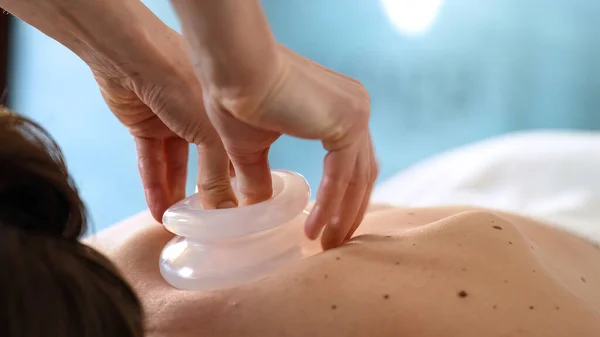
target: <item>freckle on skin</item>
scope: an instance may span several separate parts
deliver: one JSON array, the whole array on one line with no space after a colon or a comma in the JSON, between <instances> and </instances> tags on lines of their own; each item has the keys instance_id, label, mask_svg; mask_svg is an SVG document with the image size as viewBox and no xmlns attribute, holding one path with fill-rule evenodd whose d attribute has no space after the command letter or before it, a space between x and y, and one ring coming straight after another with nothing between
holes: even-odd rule
<instances>
[{"instance_id":1,"label":"freckle on skin","mask_svg":"<svg viewBox=\"0 0 600 337\"><path fill-rule=\"evenodd\" d=\"M511 241L507 242L511 245L513 244Z\"/></svg>"},{"instance_id":2,"label":"freckle on skin","mask_svg":"<svg viewBox=\"0 0 600 337\"><path fill-rule=\"evenodd\" d=\"M408 215L412 215L411 216L416 214L414 212L410 212L409 214L408 212Z\"/></svg>"},{"instance_id":3,"label":"freckle on skin","mask_svg":"<svg viewBox=\"0 0 600 337\"><path fill-rule=\"evenodd\" d=\"M466 291L462 290L458 293L458 295L459 297L464 298L468 296L468 293Z\"/></svg>"},{"instance_id":4,"label":"freckle on skin","mask_svg":"<svg viewBox=\"0 0 600 337\"><path fill-rule=\"evenodd\" d=\"M395 262L395 265L399 265L401 263L399 262Z\"/></svg>"},{"instance_id":5,"label":"freckle on skin","mask_svg":"<svg viewBox=\"0 0 600 337\"><path fill-rule=\"evenodd\" d=\"M412 246L416 246L416 243L413 243Z\"/></svg>"},{"instance_id":6,"label":"freckle on skin","mask_svg":"<svg viewBox=\"0 0 600 337\"><path fill-rule=\"evenodd\" d=\"M534 306L529 306L530 311L531 310L534 310Z\"/></svg>"},{"instance_id":7,"label":"freckle on skin","mask_svg":"<svg viewBox=\"0 0 600 337\"><path fill-rule=\"evenodd\" d=\"M504 280L504 283L508 283L508 280Z\"/></svg>"},{"instance_id":8,"label":"freckle on skin","mask_svg":"<svg viewBox=\"0 0 600 337\"><path fill-rule=\"evenodd\" d=\"M388 294L386 294L382 297L387 300L388 299L390 298L390 295Z\"/></svg>"},{"instance_id":9,"label":"freckle on skin","mask_svg":"<svg viewBox=\"0 0 600 337\"><path fill-rule=\"evenodd\" d=\"M334 310L338 309L337 308L337 306L335 305L331 305L331 309Z\"/></svg>"},{"instance_id":10,"label":"freckle on skin","mask_svg":"<svg viewBox=\"0 0 600 337\"><path fill-rule=\"evenodd\" d=\"M492 308L495 310L497 309L497 306L495 305L494 304Z\"/></svg>"},{"instance_id":11,"label":"freckle on skin","mask_svg":"<svg viewBox=\"0 0 600 337\"><path fill-rule=\"evenodd\" d=\"M387 235L389 236L385 236L385 238L391 238L391 236Z\"/></svg>"},{"instance_id":12,"label":"freckle on skin","mask_svg":"<svg viewBox=\"0 0 600 337\"><path fill-rule=\"evenodd\" d=\"M536 270L533 270L533 273L536 273Z\"/></svg>"},{"instance_id":13,"label":"freckle on skin","mask_svg":"<svg viewBox=\"0 0 600 337\"><path fill-rule=\"evenodd\" d=\"M533 246L531 246L529 247L533 250L535 250Z\"/></svg>"},{"instance_id":14,"label":"freckle on skin","mask_svg":"<svg viewBox=\"0 0 600 337\"><path fill-rule=\"evenodd\" d=\"M462 271L466 272L468 270L466 268L462 268Z\"/></svg>"},{"instance_id":15,"label":"freckle on skin","mask_svg":"<svg viewBox=\"0 0 600 337\"><path fill-rule=\"evenodd\" d=\"M561 307L557 306L556 305L555 310L559 310L560 308Z\"/></svg>"},{"instance_id":16,"label":"freckle on skin","mask_svg":"<svg viewBox=\"0 0 600 337\"><path fill-rule=\"evenodd\" d=\"M339 260L337 261L341 260L341 257L336 257L336 260Z\"/></svg>"},{"instance_id":17,"label":"freckle on skin","mask_svg":"<svg viewBox=\"0 0 600 337\"><path fill-rule=\"evenodd\" d=\"M324 278L327 279L328 277L327 273L326 275L325 273Z\"/></svg>"},{"instance_id":18,"label":"freckle on skin","mask_svg":"<svg viewBox=\"0 0 600 337\"><path fill-rule=\"evenodd\" d=\"M500 226L494 225L496 226L492 226L492 228L499 230L500 230L504 229Z\"/></svg>"},{"instance_id":19,"label":"freckle on skin","mask_svg":"<svg viewBox=\"0 0 600 337\"><path fill-rule=\"evenodd\" d=\"M586 283L587 282L585 278L583 277L580 278L583 283Z\"/></svg>"}]
</instances>

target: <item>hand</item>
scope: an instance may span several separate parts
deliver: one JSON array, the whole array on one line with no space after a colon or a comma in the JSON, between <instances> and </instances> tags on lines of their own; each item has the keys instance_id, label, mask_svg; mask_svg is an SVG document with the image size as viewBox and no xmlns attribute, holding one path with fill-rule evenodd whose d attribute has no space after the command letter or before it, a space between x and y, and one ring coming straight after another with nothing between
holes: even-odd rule
<instances>
[{"instance_id":1,"label":"hand","mask_svg":"<svg viewBox=\"0 0 600 337\"><path fill-rule=\"evenodd\" d=\"M321 140L328 153L324 162L324 172L314 209L306 225L306 233L311 238L316 238L324 226L328 225L322 237L323 248L336 247L348 239L359 225L367 207L371 190L377 174L377 167L368 127L370 108L369 96L361 83L327 69L277 44L258 0L220 0L216 1L170 0L178 15L194 68L203 85L206 106L209 117L220 135L234 167L240 192L244 195L243 204L265 200L272 195L271 180L267 158L270 145L283 133L302 138Z\"/></svg>"},{"instance_id":2,"label":"hand","mask_svg":"<svg viewBox=\"0 0 600 337\"><path fill-rule=\"evenodd\" d=\"M199 153L199 190L205 207L232 207L237 203L229 182L229 161L217 134L206 116L202 99L202 89L184 52L181 37L158 18L140 0L113 0L91 1L67 0L0 0L2 7L27 22L73 51L90 66L108 105L120 121L128 127L136 142L139 160L139 167L149 207L154 217L159 221L167 207L184 196L188 149L188 142L196 143Z\"/></svg>"},{"instance_id":3,"label":"hand","mask_svg":"<svg viewBox=\"0 0 600 337\"><path fill-rule=\"evenodd\" d=\"M178 34L165 26L164 36L153 36L158 49L139 51L152 55L147 62L133 72L124 73L116 68L102 63L93 64L92 69L106 103L115 115L130 130L136 144L139 168L148 205L154 218L160 222L164 212L169 206L185 197L185 188L189 142L197 145L199 164L198 184L203 203L207 208L223 208L236 206L237 202L230 185L229 174L229 160L220 140L205 113L202 97L202 89L185 54L181 38ZM120 64L118 69L128 68L126 64Z\"/></svg>"},{"instance_id":4,"label":"hand","mask_svg":"<svg viewBox=\"0 0 600 337\"><path fill-rule=\"evenodd\" d=\"M306 224L306 233L311 238L316 238L322 229L326 226L322 239L324 249L336 247L349 239L360 224L367 208L372 188L378 173L378 169L368 126L370 111L369 95L359 82L321 66L280 45L276 59L271 69L264 69L262 78L255 77L255 82L241 88L221 90L212 87L205 99L207 111L224 144L235 169L240 189L250 200L243 201L249 203L266 199L272 194L268 160L269 147L282 133L302 138L321 140L324 147L328 152L324 161L324 172L314 208ZM250 83L246 78L242 83Z\"/></svg>"}]
</instances>

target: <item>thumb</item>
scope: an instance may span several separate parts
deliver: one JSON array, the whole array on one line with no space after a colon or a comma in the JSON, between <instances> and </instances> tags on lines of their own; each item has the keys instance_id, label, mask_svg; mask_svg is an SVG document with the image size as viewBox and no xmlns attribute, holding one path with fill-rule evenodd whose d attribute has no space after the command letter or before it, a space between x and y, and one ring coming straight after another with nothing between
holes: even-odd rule
<instances>
[{"instance_id":1,"label":"thumb","mask_svg":"<svg viewBox=\"0 0 600 337\"><path fill-rule=\"evenodd\" d=\"M270 168L268 160L268 154L269 148L259 152L247 154L229 154L235 173L238 191L241 199L240 202L241 205L248 205L262 202L272 197L272 184Z\"/></svg>"},{"instance_id":2,"label":"thumb","mask_svg":"<svg viewBox=\"0 0 600 337\"><path fill-rule=\"evenodd\" d=\"M230 208L236 207L238 202L234 192L231 186L230 175L230 165L228 156L220 143L219 146L206 146L198 145L197 147L199 164L198 169L197 185L202 204L207 209Z\"/></svg>"}]
</instances>

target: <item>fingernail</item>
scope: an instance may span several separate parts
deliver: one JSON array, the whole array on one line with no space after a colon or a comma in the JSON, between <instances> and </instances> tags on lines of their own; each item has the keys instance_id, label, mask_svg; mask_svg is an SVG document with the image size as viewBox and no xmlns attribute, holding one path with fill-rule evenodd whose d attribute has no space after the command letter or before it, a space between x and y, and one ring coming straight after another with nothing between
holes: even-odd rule
<instances>
[{"instance_id":1,"label":"fingernail","mask_svg":"<svg viewBox=\"0 0 600 337\"><path fill-rule=\"evenodd\" d=\"M217 206L217 209L222 209L235 208L236 206L236 204L234 202L230 201L226 201L221 203Z\"/></svg>"},{"instance_id":2,"label":"fingernail","mask_svg":"<svg viewBox=\"0 0 600 337\"><path fill-rule=\"evenodd\" d=\"M313 240L317 239L318 235L317 235L313 225L309 224L308 223L305 227L305 233L309 240Z\"/></svg>"}]
</instances>

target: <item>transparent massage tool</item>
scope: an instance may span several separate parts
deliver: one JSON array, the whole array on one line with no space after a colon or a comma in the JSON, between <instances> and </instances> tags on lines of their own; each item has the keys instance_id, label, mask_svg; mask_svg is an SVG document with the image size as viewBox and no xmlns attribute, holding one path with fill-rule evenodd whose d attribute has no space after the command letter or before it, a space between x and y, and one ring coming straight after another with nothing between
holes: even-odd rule
<instances>
[{"instance_id":1,"label":"transparent massage tool","mask_svg":"<svg viewBox=\"0 0 600 337\"><path fill-rule=\"evenodd\" d=\"M304 177L292 171L272 170L273 196L269 200L253 205L228 209L204 210L197 194L191 196L170 207L163 216L163 223L166 229L177 235L164 248L160 257L160 271L165 280L176 288L187 290L211 290L231 287L257 280L282 267L318 252L320 248L319 241L309 241L304 234L304 223L308 215L306 209L310 199L310 189ZM235 177L231 182L236 191Z\"/></svg>"}]
</instances>

